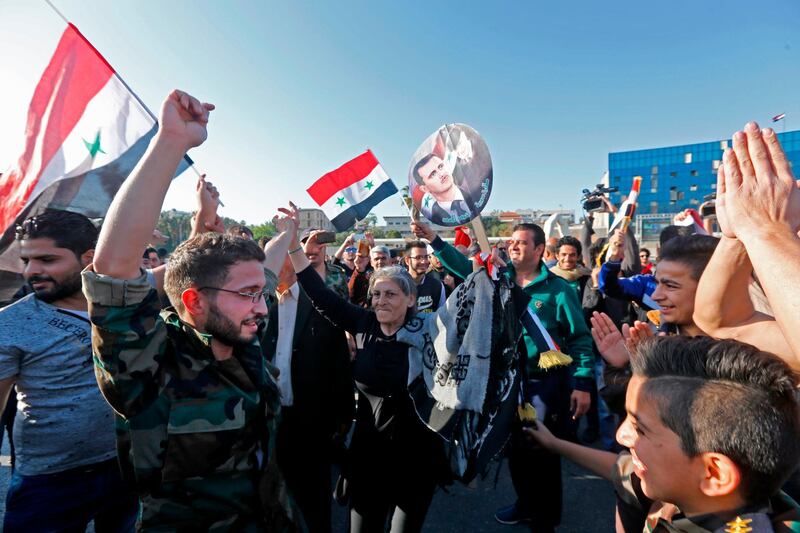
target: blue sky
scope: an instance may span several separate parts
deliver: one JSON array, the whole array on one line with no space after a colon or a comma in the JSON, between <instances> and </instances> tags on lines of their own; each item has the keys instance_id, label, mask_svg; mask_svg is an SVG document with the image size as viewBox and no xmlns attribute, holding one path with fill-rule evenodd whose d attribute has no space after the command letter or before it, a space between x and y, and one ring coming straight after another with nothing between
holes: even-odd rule
<instances>
[{"instance_id":1,"label":"blue sky","mask_svg":"<svg viewBox=\"0 0 800 533\"><path fill-rule=\"evenodd\" d=\"M788 129L800 129L800 3L795 0L734 1L610 2L306 2L138 1L96 2L53 0L57 6L105 56L123 78L155 112L170 89L181 88L218 105L211 118L209 141L190 155L221 189L227 216L260 224L290 199L307 208L313 205L305 190L318 177L370 147L399 187L405 184L410 158L421 141L443 123L468 123L484 136L493 157L495 182L488 209L577 207L581 189L596 183L607 166L608 152L704 141L727 137L751 118L766 124L771 116L785 111ZM0 0L0 123L0 167L5 168L20 154L27 104L65 24L42 1ZM190 210L195 176L189 171L175 181L164 206ZM398 196L376 208L378 215L403 214Z\"/></svg>"}]
</instances>

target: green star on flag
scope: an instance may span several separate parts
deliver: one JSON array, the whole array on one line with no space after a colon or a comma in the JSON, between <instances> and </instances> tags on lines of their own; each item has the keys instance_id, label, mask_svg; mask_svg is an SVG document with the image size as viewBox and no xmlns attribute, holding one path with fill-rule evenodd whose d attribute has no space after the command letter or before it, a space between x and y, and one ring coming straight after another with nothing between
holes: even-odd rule
<instances>
[{"instance_id":1,"label":"green star on flag","mask_svg":"<svg viewBox=\"0 0 800 533\"><path fill-rule=\"evenodd\" d=\"M98 152L105 154L106 152L101 149L100 140L100 132L99 129L93 142L89 142L83 139L83 141L92 158L94 158Z\"/></svg>"},{"instance_id":2,"label":"green star on flag","mask_svg":"<svg viewBox=\"0 0 800 533\"><path fill-rule=\"evenodd\" d=\"M372 181L367 181L365 187L367 190L371 190L371 189L374 185Z\"/></svg>"},{"instance_id":3,"label":"green star on flag","mask_svg":"<svg viewBox=\"0 0 800 533\"><path fill-rule=\"evenodd\" d=\"M342 207L346 203L344 197L338 197L336 201L337 206Z\"/></svg>"}]
</instances>

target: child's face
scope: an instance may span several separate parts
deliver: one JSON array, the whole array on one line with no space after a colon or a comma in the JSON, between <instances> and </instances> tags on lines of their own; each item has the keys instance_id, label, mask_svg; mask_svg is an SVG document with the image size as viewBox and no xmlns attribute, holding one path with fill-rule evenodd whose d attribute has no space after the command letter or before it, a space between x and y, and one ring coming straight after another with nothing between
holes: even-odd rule
<instances>
[{"instance_id":1,"label":"child's face","mask_svg":"<svg viewBox=\"0 0 800 533\"><path fill-rule=\"evenodd\" d=\"M703 465L699 457L691 458L684 453L680 446L680 437L662 423L655 406L641 400L640 391L646 379L639 376L633 376L629 382L626 398L627 416L617 433L617 441L630 449L634 467L634 472L640 479L643 492L649 499L676 504L682 508L697 495L703 474Z\"/></svg>"}]
</instances>

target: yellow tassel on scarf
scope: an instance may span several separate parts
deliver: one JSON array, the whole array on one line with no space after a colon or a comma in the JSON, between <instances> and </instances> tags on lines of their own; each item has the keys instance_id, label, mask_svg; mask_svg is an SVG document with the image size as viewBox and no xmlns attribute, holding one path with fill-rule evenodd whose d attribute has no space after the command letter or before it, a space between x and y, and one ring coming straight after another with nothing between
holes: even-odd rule
<instances>
[{"instance_id":1,"label":"yellow tassel on scarf","mask_svg":"<svg viewBox=\"0 0 800 533\"><path fill-rule=\"evenodd\" d=\"M524 405L518 405L518 417L522 423L534 423L537 419L537 413L535 408L529 402L525 402Z\"/></svg>"},{"instance_id":2,"label":"yellow tassel on scarf","mask_svg":"<svg viewBox=\"0 0 800 533\"><path fill-rule=\"evenodd\" d=\"M539 354L539 368L546 370L557 367L570 365L573 361L571 357L557 350L549 350Z\"/></svg>"}]
</instances>

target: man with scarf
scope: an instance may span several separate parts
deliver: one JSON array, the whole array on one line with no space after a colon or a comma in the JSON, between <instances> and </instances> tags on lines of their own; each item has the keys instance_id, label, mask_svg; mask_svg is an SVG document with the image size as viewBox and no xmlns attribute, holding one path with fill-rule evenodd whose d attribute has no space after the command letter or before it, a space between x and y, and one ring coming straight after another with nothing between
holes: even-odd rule
<instances>
[{"instance_id":1,"label":"man with scarf","mask_svg":"<svg viewBox=\"0 0 800 533\"><path fill-rule=\"evenodd\" d=\"M545 244L544 230L534 224L515 225L508 247L511 262L507 274L531 299L528 307L544 330L538 339L523 335L527 354L525 400L536 407L538 418L557 433L563 435L570 418L576 419L585 414L590 405L590 391L594 376L594 359L591 336L584 319L576 291L547 268L542 260ZM562 502L560 458L540 449L531 449L522 436L519 423L512 432L512 441L509 458L509 469L518 498L516 502L496 512L495 519L508 525L530 520L541 531L553 531L560 522ZM426 224L414 222L411 229L417 237L428 239L444 267L465 277L472 271L471 262L453 247L442 240ZM569 385L574 380L574 391ZM572 357L563 357L562 351Z\"/></svg>"}]
</instances>

